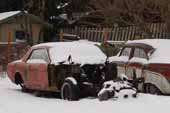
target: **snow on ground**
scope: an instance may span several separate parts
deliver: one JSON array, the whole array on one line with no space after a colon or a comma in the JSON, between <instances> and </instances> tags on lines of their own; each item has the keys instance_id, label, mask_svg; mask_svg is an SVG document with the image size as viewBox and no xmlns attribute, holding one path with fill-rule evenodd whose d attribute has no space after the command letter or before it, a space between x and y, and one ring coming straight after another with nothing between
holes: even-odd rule
<instances>
[{"instance_id":1,"label":"snow on ground","mask_svg":"<svg viewBox=\"0 0 170 113\"><path fill-rule=\"evenodd\" d=\"M54 98L37 97L31 94L21 92L19 87L11 83L11 81L6 77L0 77L0 113L169 113L170 111L169 107L170 105L170 96L157 96L146 94L139 94L138 98L136 99L132 98L128 99L120 99L116 101L112 99L108 101L101 102L97 99L85 98L87 99L81 99L80 101L76 101L72 102L66 101L60 99Z\"/></svg>"}]
</instances>

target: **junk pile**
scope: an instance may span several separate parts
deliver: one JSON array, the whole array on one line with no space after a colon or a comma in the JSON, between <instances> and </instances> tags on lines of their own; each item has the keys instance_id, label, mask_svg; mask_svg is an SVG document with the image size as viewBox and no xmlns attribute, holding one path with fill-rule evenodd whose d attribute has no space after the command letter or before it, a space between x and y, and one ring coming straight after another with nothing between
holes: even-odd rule
<instances>
[{"instance_id":1,"label":"junk pile","mask_svg":"<svg viewBox=\"0 0 170 113\"><path fill-rule=\"evenodd\" d=\"M131 98L129 97L135 98L137 97L138 91L134 86L133 83L128 82L128 79L126 75L123 74L121 75L115 80L108 81L104 82L103 87L99 92L98 94L98 98L100 101L104 101L109 99L112 98L117 98L115 99L122 98Z\"/></svg>"}]
</instances>

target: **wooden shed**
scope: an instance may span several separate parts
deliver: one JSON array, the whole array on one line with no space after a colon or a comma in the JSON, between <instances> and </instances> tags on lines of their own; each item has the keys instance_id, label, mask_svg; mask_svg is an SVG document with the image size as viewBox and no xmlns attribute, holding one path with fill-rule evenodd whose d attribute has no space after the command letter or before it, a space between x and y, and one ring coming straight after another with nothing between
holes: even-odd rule
<instances>
[{"instance_id":1,"label":"wooden shed","mask_svg":"<svg viewBox=\"0 0 170 113\"><path fill-rule=\"evenodd\" d=\"M28 44L37 44L41 38L43 33L42 28L45 27L52 27L52 25L44 21L40 18L34 15L30 14L25 11L12 11L8 12L0 13L0 73L3 69L4 71L6 68L7 63L20 58L24 53L23 51L26 51L28 48Z\"/></svg>"},{"instance_id":2,"label":"wooden shed","mask_svg":"<svg viewBox=\"0 0 170 113\"><path fill-rule=\"evenodd\" d=\"M8 12L0 13L0 42L7 42L9 41L9 37L11 37L11 41L14 42L24 42L29 41L33 44L36 44L41 36L42 32L43 31L41 31L43 27L52 27L52 25L44 21L38 17L34 15L28 13L24 11L10 11L12 12Z\"/></svg>"}]
</instances>

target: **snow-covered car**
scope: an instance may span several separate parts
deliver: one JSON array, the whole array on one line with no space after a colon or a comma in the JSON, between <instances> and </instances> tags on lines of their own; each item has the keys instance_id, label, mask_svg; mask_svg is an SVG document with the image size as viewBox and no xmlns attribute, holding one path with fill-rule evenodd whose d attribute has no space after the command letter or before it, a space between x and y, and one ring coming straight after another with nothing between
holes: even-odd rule
<instances>
[{"instance_id":1,"label":"snow-covered car","mask_svg":"<svg viewBox=\"0 0 170 113\"><path fill-rule=\"evenodd\" d=\"M24 91L29 89L33 90L46 91L56 92L60 92L62 99L72 100L76 100L81 97L88 96L95 96L102 85L103 81L113 79L113 76L116 75L116 65L106 62L106 57L104 53L97 47L93 44L89 43L74 41L76 42L64 42L46 43L33 46L26 54L24 57L19 60L13 62L8 64L7 71L9 78L16 84L20 85Z\"/></svg>"},{"instance_id":2,"label":"snow-covered car","mask_svg":"<svg viewBox=\"0 0 170 113\"><path fill-rule=\"evenodd\" d=\"M140 40L128 41L118 54L115 56L108 59L111 61L117 64L118 74L118 75L123 74L127 75L129 80L133 81L135 79L142 78L144 79L142 83L136 84L136 87L141 91L143 91L147 93L156 94L170 94L170 53L167 51L170 50L170 40L166 39L142 39L144 40Z\"/></svg>"}]
</instances>

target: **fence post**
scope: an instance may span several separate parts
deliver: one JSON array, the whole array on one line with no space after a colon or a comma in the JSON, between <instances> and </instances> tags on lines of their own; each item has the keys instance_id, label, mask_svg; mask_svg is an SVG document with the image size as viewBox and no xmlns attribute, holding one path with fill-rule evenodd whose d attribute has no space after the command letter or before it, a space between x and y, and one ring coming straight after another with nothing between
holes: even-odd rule
<instances>
[{"instance_id":1,"label":"fence post","mask_svg":"<svg viewBox=\"0 0 170 113\"><path fill-rule=\"evenodd\" d=\"M107 42L108 38L108 32L109 34L108 29L109 28L104 28L103 31L103 38L104 40L102 41Z\"/></svg>"},{"instance_id":2,"label":"fence post","mask_svg":"<svg viewBox=\"0 0 170 113\"><path fill-rule=\"evenodd\" d=\"M98 37L99 37L99 41L102 42L102 41L103 36L102 38L103 31L102 33L103 29L104 28L99 28Z\"/></svg>"},{"instance_id":3,"label":"fence post","mask_svg":"<svg viewBox=\"0 0 170 113\"><path fill-rule=\"evenodd\" d=\"M9 32L8 35L8 41L7 54L7 63L9 63L10 59L11 46L12 37L11 36L11 32Z\"/></svg>"},{"instance_id":4,"label":"fence post","mask_svg":"<svg viewBox=\"0 0 170 113\"><path fill-rule=\"evenodd\" d=\"M85 27L83 33L84 31L84 39L87 39L87 34L88 30L87 27Z\"/></svg>"},{"instance_id":5,"label":"fence post","mask_svg":"<svg viewBox=\"0 0 170 113\"><path fill-rule=\"evenodd\" d=\"M60 41L63 41L63 30L61 28L60 33Z\"/></svg>"}]
</instances>

